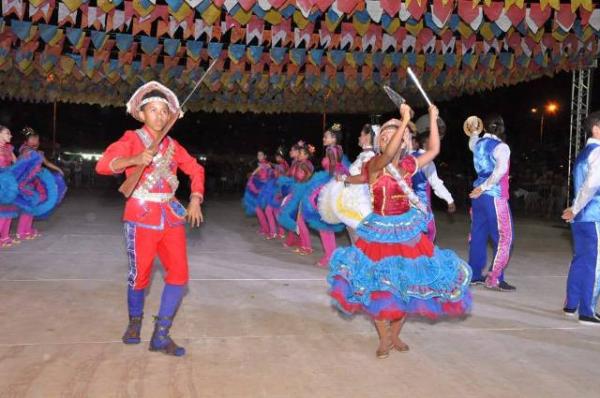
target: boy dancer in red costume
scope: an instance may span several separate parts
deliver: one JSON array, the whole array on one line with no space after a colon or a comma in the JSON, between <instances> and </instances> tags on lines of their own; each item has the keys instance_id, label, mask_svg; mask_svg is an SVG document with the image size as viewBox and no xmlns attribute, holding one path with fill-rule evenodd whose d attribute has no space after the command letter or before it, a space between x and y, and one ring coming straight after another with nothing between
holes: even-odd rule
<instances>
[{"instance_id":1,"label":"boy dancer in red costume","mask_svg":"<svg viewBox=\"0 0 600 398\"><path fill-rule=\"evenodd\" d=\"M181 115L179 101L172 91L156 82L150 82L137 89L127 104L127 112L144 124L140 129L126 132L119 140L109 146L97 164L96 171L100 174L108 175L125 172L128 176L137 165L147 166L135 190L126 203L124 215L125 233L129 263L128 294L129 323L123 338L124 344L139 344L143 312L145 291L150 281L153 261L157 255L165 269L165 283L158 315L155 319L155 328L150 343L150 350L163 352L170 355L181 356L185 354L185 349L175 344L168 334L188 280L188 265L186 247L185 222L189 221L192 227L199 226L204 219L200 208L204 192L204 169L178 142L168 136L163 139L155 153L149 149L153 140L167 128L170 118ZM174 197L178 184L177 169L181 170L190 177L192 193L187 211Z\"/></svg>"}]
</instances>

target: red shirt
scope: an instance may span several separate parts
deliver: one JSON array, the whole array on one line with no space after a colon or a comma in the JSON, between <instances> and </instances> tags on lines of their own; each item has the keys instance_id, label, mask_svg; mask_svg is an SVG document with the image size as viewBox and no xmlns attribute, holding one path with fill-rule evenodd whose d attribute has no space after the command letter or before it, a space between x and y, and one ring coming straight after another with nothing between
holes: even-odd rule
<instances>
[{"instance_id":1,"label":"red shirt","mask_svg":"<svg viewBox=\"0 0 600 398\"><path fill-rule=\"evenodd\" d=\"M174 197L173 181L177 184L176 177L177 169L181 170L190 177L192 195L204 196L204 168L175 140L168 136L160 143L158 152L152 163L146 168L134 193L126 202L123 220L129 222L133 222L140 226L156 229L162 229L167 224L171 226L185 224L183 208ZM117 141L108 147L96 165L96 173L104 175L120 174L124 170L114 170L112 164L116 159L129 157L141 153L146 147L141 136L149 143L153 138L152 133L145 127L138 132L129 130ZM167 198L173 194L173 199L163 202L136 198L136 192L140 192L144 187L150 195L161 194ZM147 178L159 168L161 155L164 162L163 174L155 182ZM125 170L127 176L132 173L135 167L130 167Z\"/></svg>"}]
</instances>

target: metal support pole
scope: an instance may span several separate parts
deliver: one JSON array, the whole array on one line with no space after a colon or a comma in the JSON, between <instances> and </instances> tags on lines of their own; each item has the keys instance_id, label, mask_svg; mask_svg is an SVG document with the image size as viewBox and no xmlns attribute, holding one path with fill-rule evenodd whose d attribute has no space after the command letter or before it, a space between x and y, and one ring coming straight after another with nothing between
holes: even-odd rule
<instances>
[{"instance_id":1,"label":"metal support pole","mask_svg":"<svg viewBox=\"0 0 600 398\"><path fill-rule=\"evenodd\" d=\"M567 207L570 204L572 179L571 176L573 164L577 156L585 143L586 133L583 129L583 124L589 113L590 100L592 84L593 69L597 67L597 59L593 65L586 69L572 71L571 115L570 120L569 151L568 167L567 190Z\"/></svg>"},{"instance_id":2,"label":"metal support pole","mask_svg":"<svg viewBox=\"0 0 600 398\"><path fill-rule=\"evenodd\" d=\"M52 156L53 160L56 159L56 140L57 120L57 103L58 102L54 101L53 106L53 118L52 139Z\"/></svg>"}]
</instances>

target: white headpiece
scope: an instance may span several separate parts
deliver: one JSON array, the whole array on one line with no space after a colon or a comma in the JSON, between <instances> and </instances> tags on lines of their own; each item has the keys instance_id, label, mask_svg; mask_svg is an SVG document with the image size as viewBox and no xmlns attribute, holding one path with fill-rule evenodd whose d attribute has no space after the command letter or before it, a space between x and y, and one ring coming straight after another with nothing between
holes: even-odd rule
<instances>
[{"instance_id":1,"label":"white headpiece","mask_svg":"<svg viewBox=\"0 0 600 398\"><path fill-rule=\"evenodd\" d=\"M155 81L151 81L146 83L137 89L126 104L127 113L133 116L136 120L141 121L139 118L138 113L145 104L154 101L159 101L167 104L171 113L178 114L179 118L183 116L183 113L180 108L179 100L173 91L160 83ZM144 96L153 91L160 91L167 99L157 96L144 99Z\"/></svg>"}]
</instances>

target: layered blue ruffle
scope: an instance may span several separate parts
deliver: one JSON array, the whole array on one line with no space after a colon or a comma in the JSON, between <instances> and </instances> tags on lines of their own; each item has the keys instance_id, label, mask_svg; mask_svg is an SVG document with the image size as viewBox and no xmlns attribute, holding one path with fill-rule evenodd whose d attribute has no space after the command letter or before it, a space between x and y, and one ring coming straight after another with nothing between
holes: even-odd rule
<instances>
[{"instance_id":1,"label":"layered blue ruffle","mask_svg":"<svg viewBox=\"0 0 600 398\"><path fill-rule=\"evenodd\" d=\"M458 303L453 308L459 307L461 314L470 311L471 299L468 288L471 278L471 268L452 251L435 248L432 258L423 255L413 259L398 256L390 257L374 262L362 253L357 247L338 248L331 257L328 279L332 291L336 292L335 297L342 297L343 303L336 303L345 313L348 306L359 306L368 313L375 316L383 311L399 311L411 314L427 315L434 318L445 314L444 303ZM373 295L382 297L381 293L390 293L382 299L373 299Z\"/></svg>"},{"instance_id":2,"label":"layered blue ruffle","mask_svg":"<svg viewBox=\"0 0 600 398\"><path fill-rule=\"evenodd\" d=\"M53 178L56 185L57 191L57 198L56 205L49 211L45 213L41 214L36 217L38 219L45 219L49 217L60 204L64 198L67 190L67 186L63 177L62 174L55 172L50 172Z\"/></svg>"},{"instance_id":3,"label":"layered blue ruffle","mask_svg":"<svg viewBox=\"0 0 600 398\"><path fill-rule=\"evenodd\" d=\"M361 221L356 231L357 235L361 238L369 242L390 243L398 243L411 241L418 237L421 233L427 231L427 226L431 218L431 214L425 214L412 207L409 211L400 215L390 216L383 216L375 213L371 213Z\"/></svg>"},{"instance_id":4,"label":"layered blue ruffle","mask_svg":"<svg viewBox=\"0 0 600 398\"><path fill-rule=\"evenodd\" d=\"M14 164L9 167L3 168L0 172L0 217L5 218L14 218L18 216L19 212L19 208L15 205L21 200L22 193L19 186L26 185L26 182L32 180L41 166L43 158L36 152L32 152L30 157L24 158L20 158Z\"/></svg>"},{"instance_id":5,"label":"layered blue ruffle","mask_svg":"<svg viewBox=\"0 0 600 398\"><path fill-rule=\"evenodd\" d=\"M18 183L16 179L12 173L7 168L0 171L0 204L12 204L17 196L18 192Z\"/></svg>"},{"instance_id":6,"label":"layered blue ruffle","mask_svg":"<svg viewBox=\"0 0 600 398\"><path fill-rule=\"evenodd\" d=\"M279 184L288 184L293 181L289 187L290 193L284 197L283 201L280 207L280 211L277 217L278 224L285 229L293 232L297 232L297 220L298 212L301 201L308 189L308 182L304 183L300 183L296 182L292 179L288 180L282 180Z\"/></svg>"},{"instance_id":7,"label":"layered blue ruffle","mask_svg":"<svg viewBox=\"0 0 600 398\"><path fill-rule=\"evenodd\" d=\"M242 201L245 213L249 216L254 216L256 213L256 208L258 205L258 197L262 188L265 184L265 182L260 180L253 175L250 179L246 187ZM250 181L254 182L254 186L258 189L258 193L254 193L249 189Z\"/></svg>"},{"instance_id":8,"label":"layered blue ruffle","mask_svg":"<svg viewBox=\"0 0 600 398\"><path fill-rule=\"evenodd\" d=\"M59 193L57 184L55 178L51 172L46 169L41 169L26 185L32 193L27 193L20 191L15 201L15 205L17 205L22 212L30 214L36 217L46 215L52 211L59 203ZM39 190L44 190L43 194Z\"/></svg>"},{"instance_id":9,"label":"layered blue ruffle","mask_svg":"<svg viewBox=\"0 0 600 398\"><path fill-rule=\"evenodd\" d=\"M305 220L310 227L319 231L328 231L339 232L344 230L345 226L343 223L333 224L329 224L322 219L318 209L317 202L318 194L325 184L327 184L332 178L328 172L324 171L321 171L314 174L308 183L308 188L302 199L302 214Z\"/></svg>"},{"instance_id":10,"label":"layered blue ruffle","mask_svg":"<svg viewBox=\"0 0 600 398\"><path fill-rule=\"evenodd\" d=\"M262 188L259 193L257 201L257 206L264 210L267 206L272 206L272 204L277 201L275 199L279 193L279 189L275 178L272 178L267 181Z\"/></svg>"}]
</instances>

